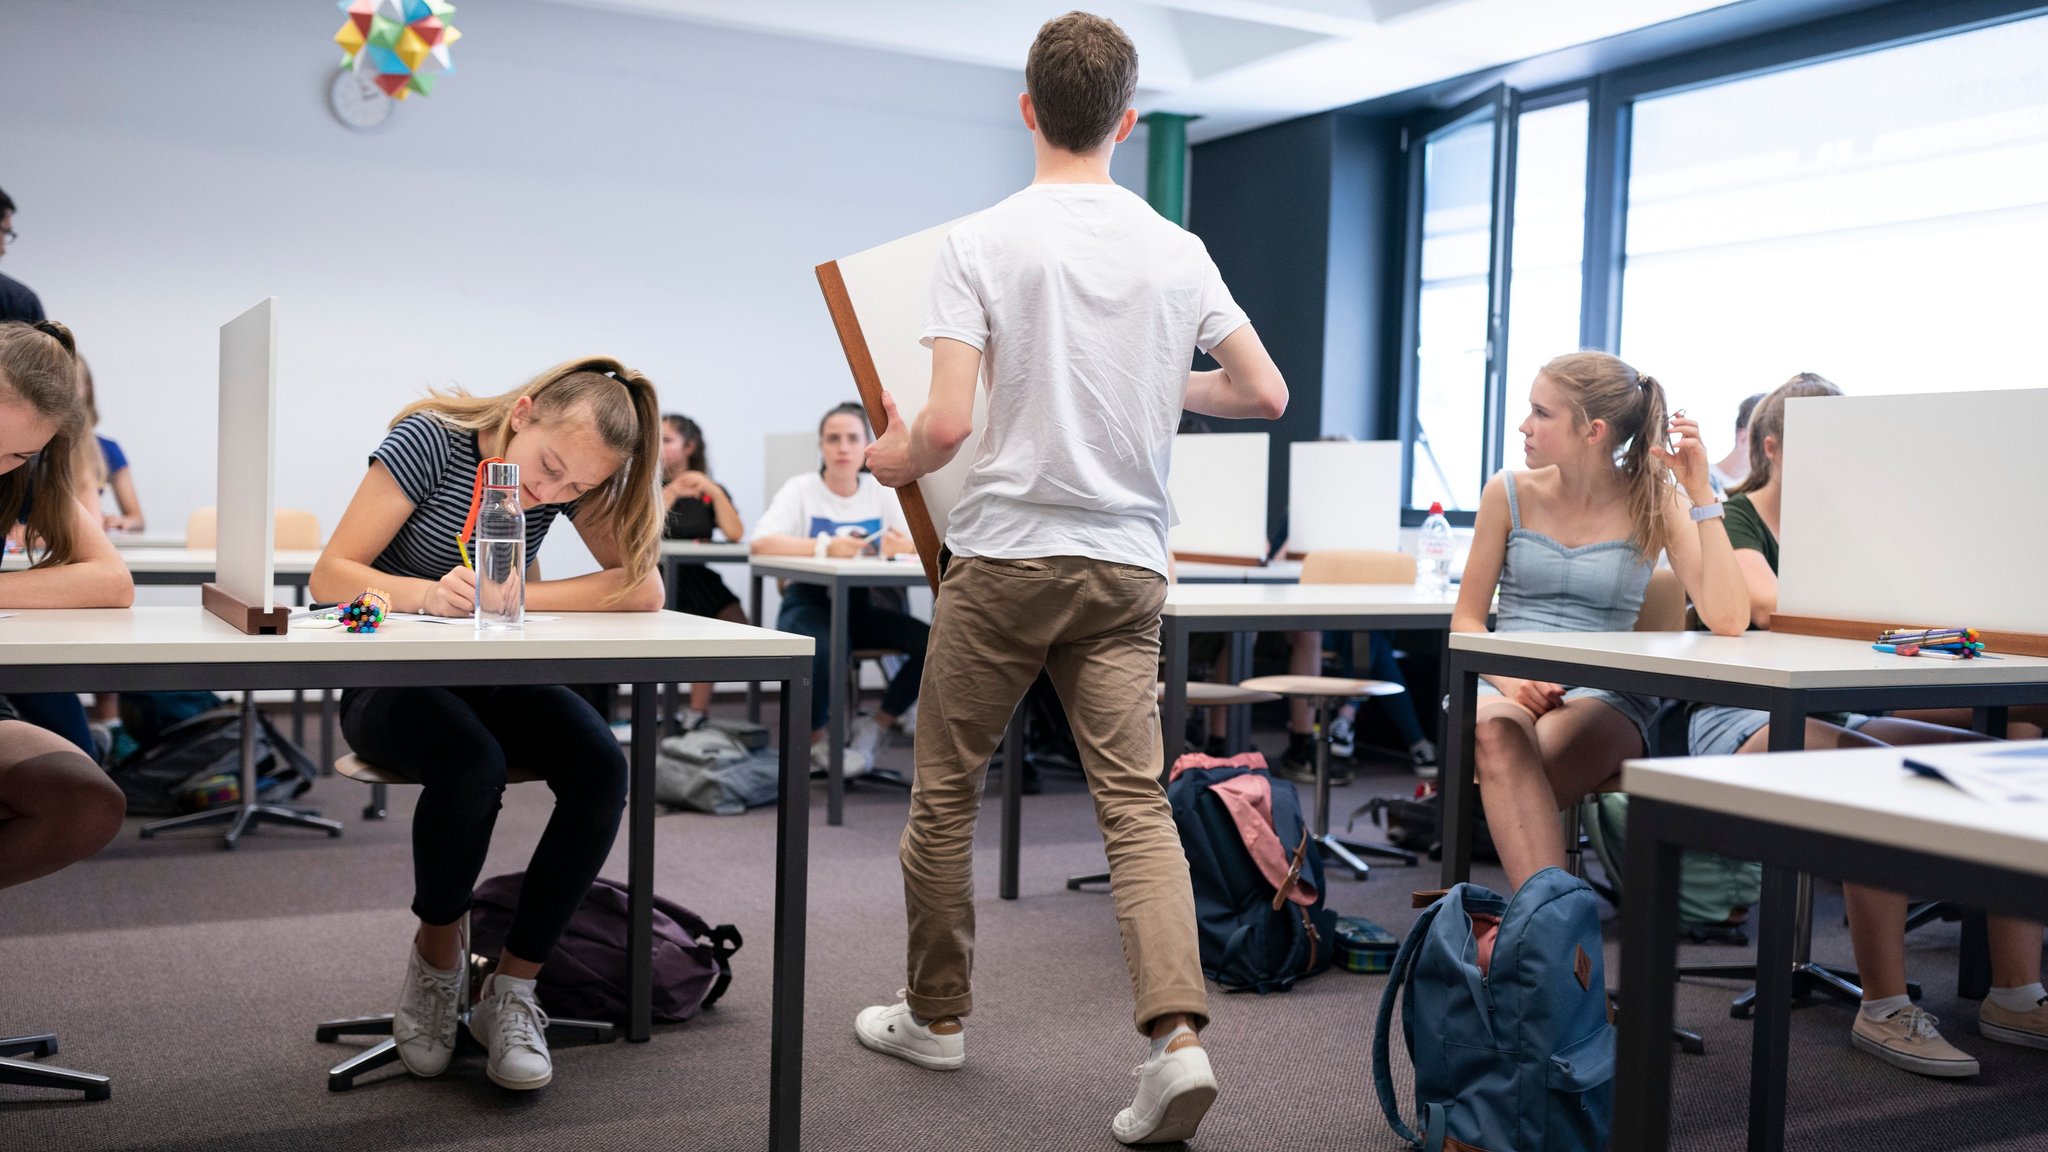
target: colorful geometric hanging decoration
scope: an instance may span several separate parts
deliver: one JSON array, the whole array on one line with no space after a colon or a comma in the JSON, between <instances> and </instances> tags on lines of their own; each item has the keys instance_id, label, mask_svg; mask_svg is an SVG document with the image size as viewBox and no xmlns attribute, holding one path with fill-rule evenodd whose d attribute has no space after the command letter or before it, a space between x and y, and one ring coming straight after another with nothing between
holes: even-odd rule
<instances>
[{"instance_id":1,"label":"colorful geometric hanging decoration","mask_svg":"<svg viewBox=\"0 0 2048 1152\"><path fill-rule=\"evenodd\" d=\"M412 92L430 96L437 75L454 71L449 48L462 34L447 20L457 9L445 0L338 0L337 6L349 17L333 40L344 49L343 65L367 77L391 98L404 101Z\"/></svg>"}]
</instances>

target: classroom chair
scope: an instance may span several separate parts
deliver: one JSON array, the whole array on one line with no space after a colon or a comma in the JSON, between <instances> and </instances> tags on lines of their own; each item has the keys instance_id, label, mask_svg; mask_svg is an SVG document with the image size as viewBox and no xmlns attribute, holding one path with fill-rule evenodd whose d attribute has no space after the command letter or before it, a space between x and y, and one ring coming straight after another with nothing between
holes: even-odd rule
<instances>
[{"instance_id":1,"label":"classroom chair","mask_svg":"<svg viewBox=\"0 0 2048 1152\"><path fill-rule=\"evenodd\" d=\"M33 1062L58 1053L58 1042L55 1033L0 1038L0 1085L83 1091L85 1100L107 1100L111 1094L110 1077Z\"/></svg>"},{"instance_id":2,"label":"classroom chair","mask_svg":"<svg viewBox=\"0 0 2048 1152\"><path fill-rule=\"evenodd\" d=\"M273 547L278 550L293 551L317 551L323 546L318 519L312 512L301 509L275 509ZM216 508L210 506L197 509L189 517L186 530L186 547L194 549L215 548L218 537Z\"/></svg>"},{"instance_id":3,"label":"classroom chair","mask_svg":"<svg viewBox=\"0 0 2048 1152\"><path fill-rule=\"evenodd\" d=\"M1205 714L1212 708L1259 704L1281 699L1278 695L1268 692L1250 690L1234 685L1198 681L1187 684L1187 702L1190 710ZM1084 885L1110 882L1110 874L1106 872L1070 876L1065 883L1068 891L1079 891ZM1166 686L1163 681L1155 684L1155 701L1163 700Z\"/></svg>"},{"instance_id":4,"label":"classroom chair","mask_svg":"<svg viewBox=\"0 0 2048 1152\"><path fill-rule=\"evenodd\" d=\"M1405 693L1403 686L1381 681L1322 676L1279 675L1253 678L1240 683L1239 688L1310 700L1315 713L1315 817L1310 833L1321 848L1339 864L1351 870L1358 880L1366 879L1370 871L1362 856L1395 860L1407 866L1418 862L1416 854L1400 849L1341 837L1329 832L1329 741L1320 735L1328 731L1328 714L1333 706L1346 701Z\"/></svg>"},{"instance_id":5,"label":"classroom chair","mask_svg":"<svg viewBox=\"0 0 2048 1152\"><path fill-rule=\"evenodd\" d=\"M352 1088L359 1076L398 1061L396 1041L390 1038L393 1016L386 1014L326 1021L316 1026L316 1043L334 1043L344 1037L379 1036L386 1038L328 1070L328 1090L338 1093ZM573 1041L608 1043L615 1039L615 1026L608 1022L550 1017L546 1032L550 1046ZM334 766L338 774L378 787L417 785L417 781L391 770L380 768L352 754L341 757ZM464 1025L457 1028L457 1051L481 1052L465 1025L468 1007L464 1006ZM473 993L482 986L484 958L472 955L470 988ZM508 777L508 783L527 783L539 778L530 774L514 772Z\"/></svg>"}]
</instances>

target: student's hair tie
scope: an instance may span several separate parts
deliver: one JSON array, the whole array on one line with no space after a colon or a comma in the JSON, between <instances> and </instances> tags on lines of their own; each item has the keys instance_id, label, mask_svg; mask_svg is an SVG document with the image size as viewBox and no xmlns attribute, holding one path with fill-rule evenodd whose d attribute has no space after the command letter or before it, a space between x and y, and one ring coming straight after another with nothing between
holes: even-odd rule
<instances>
[{"instance_id":1,"label":"student's hair tie","mask_svg":"<svg viewBox=\"0 0 2048 1152\"><path fill-rule=\"evenodd\" d=\"M33 322L32 326L38 331L57 340L67 353L75 358L76 354L75 339L68 328L59 322L46 319Z\"/></svg>"},{"instance_id":2,"label":"student's hair tie","mask_svg":"<svg viewBox=\"0 0 2048 1152\"><path fill-rule=\"evenodd\" d=\"M492 457L480 461L474 477L472 495L464 525L457 539L459 551L465 568L474 568L473 562L467 546L473 536L480 510L481 497L485 484L486 471L490 465L506 463L503 457Z\"/></svg>"}]
</instances>

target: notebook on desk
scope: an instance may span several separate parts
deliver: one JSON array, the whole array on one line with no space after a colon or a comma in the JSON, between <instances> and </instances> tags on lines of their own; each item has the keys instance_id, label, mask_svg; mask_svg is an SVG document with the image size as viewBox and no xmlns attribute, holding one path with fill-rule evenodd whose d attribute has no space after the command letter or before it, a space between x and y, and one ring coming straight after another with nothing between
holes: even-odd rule
<instances>
[{"instance_id":1,"label":"notebook on desk","mask_svg":"<svg viewBox=\"0 0 2048 1152\"><path fill-rule=\"evenodd\" d=\"M1980 743L1921 747L1914 750L1904 761L1906 767L1917 773L1944 781L1976 797L1994 803L2048 803L2048 740L2013 743Z\"/></svg>"}]
</instances>

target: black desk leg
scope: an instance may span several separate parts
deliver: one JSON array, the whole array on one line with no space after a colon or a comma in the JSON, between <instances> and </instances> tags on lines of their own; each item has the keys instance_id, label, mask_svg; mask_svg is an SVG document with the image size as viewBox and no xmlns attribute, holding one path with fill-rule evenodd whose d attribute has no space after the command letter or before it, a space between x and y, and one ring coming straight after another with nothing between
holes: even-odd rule
<instances>
[{"instance_id":1,"label":"black desk leg","mask_svg":"<svg viewBox=\"0 0 2048 1152\"><path fill-rule=\"evenodd\" d=\"M631 722L632 730L628 817L629 827L629 946L630 1012L627 1033L628 1041L646 1042L651 1036L652 964L652 932L656 747L659 734L656 704L657 684L637 683L632 686Z\"/></svg>"},{"instance_id":2,"label":"black desk leg","mask_svg":"<svg viewBox=\"0 0 2048 1152\"><path fill-rule=\"evenodd\" d=\"M1638 797L1632 800L1627 828L1621 935L1618 1058L1613 1147L1638 1152L1661 1152L1668 1147L1672 1046L1670 1038L1674 1015L1680 848L1664 837L1669 816L1662 804Z\"/></svg>"},{"instance_id":3,"label":"black desk leg","mask_svg":"<svg viewBox=\"0 0 2048 1152\"><path fill-rule=\"evenodd\" d=\"M1441 881L1446 888L1469 879L1475 792L1474 728L1478 674L1470 669L1459 656L1446 650L1448 689L1443 730L1444 742L1439 754L1439 785L1442 796L1442 848Z\"/></svg>"},{"instance_id":4,"label":"black desk leg","mask_svg":"<svg viewBox=\"0 0 2048 1152\"><path fill-rule=\"evenodd\" d=\"M1763 870L1759 907L1756 998L1753 1039L1748 1149L1752 1152L1779 1152L1783 1149L1789 1063L1789 1034L1793 1001L1801 876L1794 870L1767 864ZM1770 752L1796 751L1804 748L1806 715L1804 705L1796 698L1778 703L1771 711Z\"/></svg>"},{"instance_id":5,"label":"black desk leg","mask_svg":"<svg viewBox=\"0 0 2048 1152\"><path fill-rule=\"evenodd\" d=\"M1017 900L1019 887L1022 782L1025 759L1025 729L1023 705L1020 699L1009 722L1004 737L1004 794L999 898L1007 900Z\"/></svg>"},{"instance_id":6,"label":"black desk leg","mask_svg":"<svg viewBox=\"0 0 2048 1152\"><path fill-rule=\"evenodd\" d=\"M780 786L776 856L770 1078L770 1147L773 1152L798 1152L800 1144L809 810L810 791L808 750L810 695L813 690L806 661L802 677L781 684Z\"/></svg>"},{"instance_id":7,"label":"black desk leg","mask_svg":"<svg viewBox=\"0 0 2048 1152\"><path fill-rule=\"evenodd\" d=\"M1229 683L1236 684L1252 677L1255 645L1258 636L1257 632L1233 632L1227 636L1226 653ZM1226 725L1227 751L1234 755L1250 750L1251 705L1236 705L1228 709Z\"/></svg>"},{"instance_id":8,"label":"black desk leg","mask_svg":"<svg viewBox=\"0 0 2048 1152\"><path fill-rule=\"evenodd\" d=\"M1162 748L1164 761L1161 767L1160 779L1165 781L1185 739L1187 715L1188 649L1188 627L1180 617L1167 616L1162 618L1165 663L1163 697L1161 704L1163 733Z\"/></svg>"},{"instance_id":9,"label":"black desk leg","mask_svg":"<svg viewBox=\"0 0 2048 1152\"><path fill-rule=\"evenodd\" d=\"M826 738L828 745L827 772L827 798L828 824L836 826L843 824L843 803L845 788L844 759L852 709L857 702L848 692L850 588L833 587L829 630ZM804 744L808 750L808 733Z\"/></svg>"},{"instance_id":10,"label":"black desk leg","mask_svg":"<svg viewBox=\"0 0 2048 1152\"><path fill-rule=\"evenodd\" d=\"M748 619L756 627L767 627L762 619L763 579L750 573ZM761 713L761 684L757 681L750 681L747 687L747 720L751 723L759 724Z\"/></svg>"}]
</instances>

